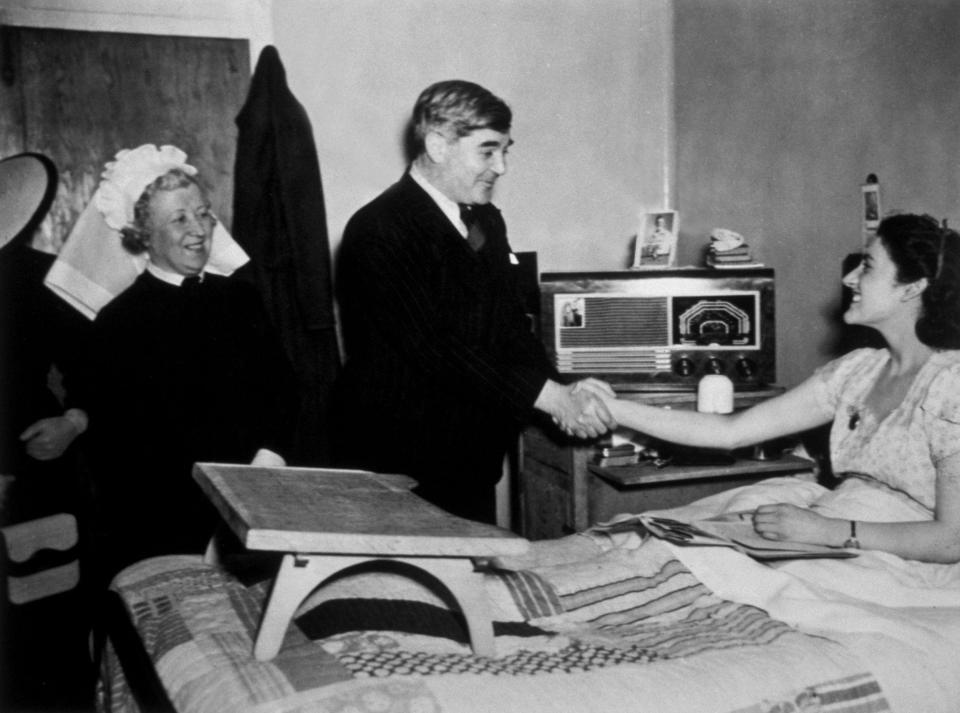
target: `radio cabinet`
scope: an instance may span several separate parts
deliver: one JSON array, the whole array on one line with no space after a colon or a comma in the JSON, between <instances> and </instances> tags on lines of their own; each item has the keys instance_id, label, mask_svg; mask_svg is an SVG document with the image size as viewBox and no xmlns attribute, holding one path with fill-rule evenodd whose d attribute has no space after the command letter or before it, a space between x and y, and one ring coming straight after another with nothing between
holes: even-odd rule
<instances>
[{"instance_id":1,"label":"radio cabinet","mask_svg":"<svg viewBox=\"0 0 960 713\"><path fill-rule=\"evenodd\" d=\"M609 272L550 272L541 274L541 338L559 373L575 378L594 375L622 389L641 384L649 391L693 391L704 374L724 373L742 390L758 390L776 382L775 355L775 275L770 268L734 269L676 268Z\"/></svg>"},{"instance_id":2,"label":"radio cabinet","mask_svg":"<svg viewBox=\"0 0 960 713\"><path fill-rule=\"evenodd\" d=\"M815 480L818 468L814 461L790 455L771 460L740 459L730 466L669 466L658 469L649 464L605 469L592 464L595 445L566 437L555 429L531 425L520 438L517 491L520 534L532 540L554 538L584 530L593 523L609 519L616 514L674 507L728 489L778 475L801 475ZM643 393L644 403L653 403L676 408L695 408L696 393ZM737 394L735 406L741 408L779 393L782 388ZM639 396L620 393L622 399Z\"/></svg>"}]
</instances>

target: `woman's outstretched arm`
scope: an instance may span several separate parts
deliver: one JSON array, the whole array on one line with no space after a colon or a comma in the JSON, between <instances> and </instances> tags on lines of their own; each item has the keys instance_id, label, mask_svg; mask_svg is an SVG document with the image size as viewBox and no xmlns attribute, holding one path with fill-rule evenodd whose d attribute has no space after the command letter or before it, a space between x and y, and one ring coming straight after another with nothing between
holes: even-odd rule
<instances>
[{"instance_id":1,"label":"woman's outstretched arm","mask_svg":"<svg viewBox=\"0 0 960 713\"><path fill-rule=\"evenodd\" d=\"M612 399L604 392L597 392L606 402L609 411L619 425L665 441L691 446L730 450L810 429L831 420L818 403L813 382L808 380L791 390L741 411L730 414L711 414L682 409L666 408L623 399Z\"/></svg>"}]
</instances>

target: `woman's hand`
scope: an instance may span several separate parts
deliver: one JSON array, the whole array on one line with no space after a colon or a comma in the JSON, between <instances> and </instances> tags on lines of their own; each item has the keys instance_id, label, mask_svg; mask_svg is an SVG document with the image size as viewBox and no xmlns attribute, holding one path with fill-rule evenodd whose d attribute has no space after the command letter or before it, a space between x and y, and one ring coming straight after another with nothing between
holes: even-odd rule
<instances>
[{"instance_id":1,"label":"woman's hand","mask_svg":"<svg viewBox=\"0 0 960 713\"><path fill-rule=\"evenodd\" d=\"M790 541L815 544L838 546L841 542L833 542L836 538L832 532L832 523L845 523L821 515L811 510L784 503L760 505L753 514L753 527L758 534L767 539L779 541Z\"/></svg>"},{"instance_id":2,"label":"woman's hand","mask_svg":"<svg viewBox=\"0 0 960 713\"><path fill-rule=\"evenodd\" d=\"M554 423L567 434L583 439L596 437L616 427L616 423L611 416L604 402L593 390L577 388L581 382L573 385L564 385L548 379L536 400L534 407L550 415Z\"/></svg>"},{"instance_id":3,"label":"woman's hand","mask_svg":"<svg viewBox=\"0 0 960 713\"><path fill-rule=\"evenodd\" d=\"M617 399L616 393L610 385L606 382L592 377L588 377L574 383L571 389L571 393L575 394L583 392L589 393L600 398L605 402Z\"/></svg>"},{"instance_id":4,"label":"woman's hand","mask_svg":"<svg viewBox=\"0 0 960 713\"><path fill-rule=\"evenodd\" d=\"M86 416L77 410L73 409L65 415L40 419L29 426L19 436L20 440L25 442L25 448L28 455L37 460L42 461L52 460L61 456L77 436L85 430L86 424Z\"/></svg>"}]
</instances>

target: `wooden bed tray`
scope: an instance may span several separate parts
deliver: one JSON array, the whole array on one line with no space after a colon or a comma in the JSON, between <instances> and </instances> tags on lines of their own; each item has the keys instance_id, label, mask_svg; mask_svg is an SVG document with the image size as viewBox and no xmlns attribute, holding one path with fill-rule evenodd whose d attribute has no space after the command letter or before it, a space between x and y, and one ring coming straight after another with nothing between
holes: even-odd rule
<instances>
[{"instance_id":1,"label":"wooden bed tray","mask_svg":"<svg viewBox=\"0 0 960 713\"><path fill-rule=\"evenodd\" d=\"M271 592L254 646L254 656L263 662L276 656L294 612L310 592L338 573L374 560L386 560L422 571L446 588L457 601L466 620L474 652L481 655L495 656L493 633L481 575L475 571L475 563L486 558L523 554L530 542L502 528L453 516L409 492L415 481L408 477L362 471L300 468L274 468L206 463L197 463L194 469L195 479L243 545L249 549L283 553L282 561Z\"/></svg>"}]
</instances>

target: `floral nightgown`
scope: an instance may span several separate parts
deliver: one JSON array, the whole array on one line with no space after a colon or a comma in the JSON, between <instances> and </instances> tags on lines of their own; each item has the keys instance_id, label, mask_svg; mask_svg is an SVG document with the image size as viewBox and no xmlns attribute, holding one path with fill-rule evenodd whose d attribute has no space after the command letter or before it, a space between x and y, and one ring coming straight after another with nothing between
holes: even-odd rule
<instances>
[{"instance_id":1,"label":"floral nightgown","mask_svg":"<svg viewBox=\"0 0 960 713\"><path fill-rule=\"evenodd\" d=\"M865 399L889 358L888 349L858 349L823 366L811 376L822 410L833 418L830 440L831 465L837 475L855 476L858 480L889 489L893 494L919 505L932 517L935 502L936 462L960 451L960 351L935 352L920 369L901 404L879 422L864 406Z\"/></svg>"}]
</instances>

